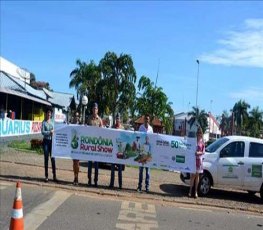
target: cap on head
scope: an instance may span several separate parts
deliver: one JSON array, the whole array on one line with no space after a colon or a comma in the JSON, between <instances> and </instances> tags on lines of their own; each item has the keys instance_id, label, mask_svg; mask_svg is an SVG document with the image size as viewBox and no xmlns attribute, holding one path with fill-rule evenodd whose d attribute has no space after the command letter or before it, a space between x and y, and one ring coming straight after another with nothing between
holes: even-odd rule
<instances>
[{"instance_id":1,"label":"cap on head","mask_svg":"<svg viewBox=\"0 0 263 230\"><path fill-rule=\"evenodd\" d=\"M98 104L96 102L94 103L92 108L98 108Z\"/></svg>"}]
</instances>

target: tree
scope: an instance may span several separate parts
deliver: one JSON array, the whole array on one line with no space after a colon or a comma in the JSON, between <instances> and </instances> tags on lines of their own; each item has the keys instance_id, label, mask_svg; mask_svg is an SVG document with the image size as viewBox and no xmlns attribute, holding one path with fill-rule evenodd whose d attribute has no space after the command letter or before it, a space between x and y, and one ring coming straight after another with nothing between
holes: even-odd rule
<instances>
[{"instance_id":1,"label":"tree","mask_svg":"<svg viewBox=\"0 0 263 230\"><path fill-rule=\"evenodd\" d=\"M237 131L241 136L242 130L244 123L248 117L248 113L247 111L249 107L250 109L250 105L243 100L239 100L236 104L235 102L234 108L233 106L234 119L235 122L237 127Z\"/></svg>"},{"instance_id":2,"label":"tree","mask_svg":"<svg viewBox=\"0 0 263 230\"><path fill-rule=\"evenodd\" d=\"M114 52L107 52L100 62L99 65L102 76L102 82L101 87L105 88L101 95L107 102L108 107L113 116L113 120L115 120L115 116L117 112L123 113L129 109L134 103L136 92L135 86L136 78L136 73L131 56L126 54L122 54L118 57Z\"/></svg>"},{"instance_id":3,"label":"tree","mask_svg":"<svg viewBox=\"0 0 263 230\"><path fill-rule=\"evenodd\" d=\"M137 110L140 115L149 114L152 118L156 117L164 122L166 133L172 133L173 123L172 118L174 114L173 110L171 107L172 102L168 102L168 98L161 87L155 87L153 82L147 77L146 76L142 76L139 81L138 85L138 89L142 92L138 98L137 99Z\"/></svg>"},{"instance_id":4,"label":"tree","mask_svg":"<svg viewBox=\"0 0 263 230\"><path fill-rule=\"evenodd\" d=\"M229 116L229 115L226 110L224 110L222 115L219 127L221 131L222 136L229 135L232 133L231 126L231 120L232 116Z\"/></svg>"},{"instance_id":5,"label":"tree","mask_svg":"<svg viewBox=\"0 0 263 230\"><path fill-rule=\"evenodd\" d=\"M250 115L248 119L248 124L247 128L249 132L249 136L258 137L260 137L260 133L263 126L263 111L260 111L258 106L254 108L249 112Z\"/></svg>"},{"instance_id":6,"label":"tree","mask_svg":"<svg viewBox=\"0 0 263 230\"><path fill-rule=\"evenodd\" d=\"M205 133L208 127L208 123L207 118L209 117L208 113L207 113L203 110L201 110L197 107L192 107L193 110L188 113L188 116L192 116L191 117L189 121L190 125L191 128L193 124L198 123L200 126L203 132L204 133Z\"/></svg>"},{"instance_id":7,"label":"tree","mask_svg":"<svg viewBox=\"0 0 263 230\"><path fill-rule=\"evenodd\" d=\"M31 83L36 81L36 78L34 74L32 73L30 73L30 85Z\"/></svg>"},{"instance_id":8,"label":"tree","mask_svg":"<svg viewBox=\"0 0 263 230\"><path fill-rule=\"evenodd\" d=\"M70 73L70 77L71 79L69 85L70 88L75 88L77 92L77 98L81 100L81 99L83 95L87 95L89 100L89 104L88 108L90 109L93 102L98 102L97 89L98 82L100 81L100 74L99 69L95 62L91 60L89 64L83 62L79 59L77 59L76 63L77 67Z\"/></svg>"}]
</instances>

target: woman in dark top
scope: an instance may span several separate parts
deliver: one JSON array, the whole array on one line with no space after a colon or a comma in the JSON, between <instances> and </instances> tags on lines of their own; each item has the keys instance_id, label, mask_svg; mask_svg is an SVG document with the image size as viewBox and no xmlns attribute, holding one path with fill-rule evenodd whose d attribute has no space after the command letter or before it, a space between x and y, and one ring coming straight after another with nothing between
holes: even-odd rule
<instances>
[{"instance_id":1,"label":"woman in dark top","mask_svg":"<svg viewBox=\"0 0 263 230\"><path fill-rule=\"evenodd\" d=\"M43 143L44 157L45 175L45 182L48 182L48 165L49 157L51 157L52 170L54 183L55 182L57 182L56 173L56 171L55 158L51 156L52 144L52 138L54 130L53 125L53 123L51 119L52 115L52 111L51 107L46 109L45 118L42 123L42 127L41 132L43 136Z\"/></svg>"}]
</instances>

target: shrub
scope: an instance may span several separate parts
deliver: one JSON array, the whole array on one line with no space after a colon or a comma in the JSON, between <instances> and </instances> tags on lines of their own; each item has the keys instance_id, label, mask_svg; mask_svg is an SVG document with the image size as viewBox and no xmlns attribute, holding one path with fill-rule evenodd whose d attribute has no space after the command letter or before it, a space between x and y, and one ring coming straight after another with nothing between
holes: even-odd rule
<instances>
[{"instance_id":1,"label":"shrub","mask_svg":"<svg viewBox=\"0 0 263 230\"><path fill-rule=\"evenodd\" d=\"M42 147L43 142L42 139L31 139L30 144L31 142L31 149L37 151L38 153L42 153L43 152Z\"/></svg>"}]
</instances>

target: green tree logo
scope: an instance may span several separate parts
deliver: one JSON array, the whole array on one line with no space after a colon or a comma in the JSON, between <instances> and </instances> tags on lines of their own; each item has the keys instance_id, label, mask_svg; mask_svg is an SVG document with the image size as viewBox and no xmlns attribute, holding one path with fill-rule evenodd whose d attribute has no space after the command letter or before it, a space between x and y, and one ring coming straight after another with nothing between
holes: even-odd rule
<instances>
[{"instance_id":1,"label":"green tree logo","mask_svg":"<svg viewBox=\"0 0 263 230\"><path fill-rule=\"evenodd\" d=\"M77 131L73 129L72 131L72 135L71 146L73 149L77 149L79 145L78 141L79 139L78 134L77 136Z\"/></svg>"}]
</instances>

